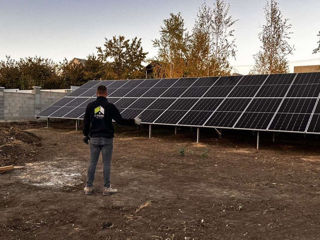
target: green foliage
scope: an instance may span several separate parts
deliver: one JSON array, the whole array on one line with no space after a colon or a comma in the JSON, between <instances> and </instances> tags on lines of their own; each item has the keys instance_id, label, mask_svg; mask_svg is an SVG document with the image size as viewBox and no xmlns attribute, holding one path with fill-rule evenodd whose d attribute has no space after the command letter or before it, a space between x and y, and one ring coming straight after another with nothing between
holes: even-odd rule
<instances>
[{"instance_id":1,"label":"green foliage","mask_svg":"<svg viewBox=\"0 0 320 240\"><path fill-rule=\"evenodd\" d=\"M71 63L66 59L65 58L61 64L60 62L60 75L63 83L62 88L66 88L72 85L75 86L84 84L86 81L84 77L85 73L84 74L85 69L83 64L75 64Z\"/></svg>"},{"instance_id":2,"label":"green foliage","mask_svg":"<svg viewBox=\"0 0 320 240\"><path fill-rule=\"evenodd\" d=\"M84 78L86 81L88 80L97 79L95 80L103 79L105 76L105 67L103 63L99 58L94 55L89 55L84 66Z\"/></svg>"},{"instance_id":3,"label":"green foliage","mask_svg":"<svg viewBox=\"0 0 320 240\"><path fill-rule=\"evenodd\" d=\"M185 155L185 148L184 147L180 149L179 148L179 152L180 156L184 157Z\"/></svg>"},{"instance_id":4,"label":"green foliage","mask_svg":"<svg viewBox=\"0 0 320 240\"><path fill-rule=\"evenodd\" d=\"M131 79L144 77L144 68L142 64L146 57L147 53L143 51L141 44L141 39L135 38L131 40L127 40L122 36L118 37L114 37L110 40L106 39L105 48L98 48L98 56L90 55L83 61L79 62L69 61L65 59L57 65L52 60L39 57L29 57L24 59L16 60L9 57L0 62L0 86L8 88L30 89L34 86L40 86L44 88L69 88L71 85L78 86L83 84L90 80L97 79Z\"/></svg>"},{"instance_id":5,"label":"green foliage","mask_svg":"<svg viewBox=\"0 0 320 240\"><path fill-rule=\"evenodd\" d=\"M168 78L183 77L196 77L212 75L218 76L225 75L229 75L231 71L231 66L229 62L230 58L235 57L236 49L233 26L236 21L232 19L229 13L229 5L222 0L216 0L212 8L205 4L200 7L194 27L191 36L184 27L184 20L180 13L176 14L171 13L169 18L165 19L160 31L160 38L153 41L153 45L158 49L158 55L155 59L161 63L161 72L157 68L158 77L164 76Z\"/></svg>"},{"instance_id":6,"label":"green foliage","mask_svg":"<svg viewBox=\"0 0 320 240\"><path fill-rule=\"evenodd\" d=\"M19 87L20 81L21 73L18 66L18 63L14 60L7 56L6 59L6 60L0 62L0 86L7 88L16 88L18 85Z\"/></svg>"},{"instance_id":7,"label":"green foliage","mask_svg":"<svg viewBox=\"0 0 320 240\"><path fill-rule=\"evenodd\" d=\"M7 59L0 62L0 85L7 88L11 88L30 89L34 86L49 87L59 87L60 83L59 78L57 74L57 65L50 60L39 57L30 57L16 61L9 57L5 57Z\"/></svg>"},{"instance_id":8,"label":"green foliage","mask_svg":"<svg viewBox=\"0 0 320 240\"><path fill-rule=\"evenodd\" d=\"M208 155L209 151L210 150L206 149L205 150L201 155L202 158L208 158Z\"/></svg>"},{"instance_id":9,"label":"green foliage","mask_svg":"<svg viewBox=\"0 0 320 240\"><path fill-rule=\"evenodd\" d=\"M146 57L147 53L143 51L141 40L136 37L130 40L125 38L124 36L115 37L115 36L111 39L105 39L104 48L100 47L97 47L98 55L99 59L105 64L105 75L106 79L128 79L143 78L145 73L144 72L144 68L142 65Z\"/></svg>"},{"instance_id":10,"label":"green foliage","mask_svg":"<svg viewBox=\"0 0 320 240\"><path fill-rule=\"evenodd\" d=\"M279 3L275 0L270 0L270 3L268 0L265 9L265 14L266 22L261 33L260 32L259 38L262 43L261 50L254 56L255 60L255 64L254 68L252 72L260 74L268 74L285 73L289 71L289 66L287 56L293 53L294 47L290 45L288 41L292 33L290 30L292 26L288 23L288 19L284 18L279 8Z\"/></svg>"},{"instance_id":11,"label":"green foliage","mask_svg":"<svg viewBox=\"0 0 320 240\"><path fill-rule=\"evenodd\" d=\"M230 6L223 1L225 0L216 0L212 8L206 4L203 4L199 9L191 40L190 52L188 61L189 65L189 74L193 76L202 76L215 75L213 76L229 75L231 71L230 58L235 58L236 52L236 47L233 27L237 20L233 20L231 15L229 13Z\"/></svg>"},{"instance_id":12,"label":"green foliage","mask_svg":"<svg viewBox=\"0 0 320 240\"><path fill-rule=\"evenodd\" d=\"M157 61L161 62L162 66L161 72L160 70L160 75L164 75L169 78L182 77L186 75L187 58L188 50L189 36L184 27L184 20L180 13L176 14L171 13L169 18L164 20L160 32L160 38L153 41L153 46L157 48L158 52Z\"/></svg>"}]
</instances>

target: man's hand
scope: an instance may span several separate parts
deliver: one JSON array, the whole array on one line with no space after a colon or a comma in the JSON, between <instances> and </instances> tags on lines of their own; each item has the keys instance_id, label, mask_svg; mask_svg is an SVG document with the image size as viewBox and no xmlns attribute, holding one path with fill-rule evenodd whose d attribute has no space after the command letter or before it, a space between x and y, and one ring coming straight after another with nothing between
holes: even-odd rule
<instances>
[{"instance_id":1,"label":"man's hand","mask_svg":"<svg viewBox=\"0 0 320 240\"><path fill-rule=\"evenodd\" d=\"M141 119L139 117L135 117L134 120L134 121L136 125L140 125L141 123Z\"/></svg>"},{"instance_id":2,"label":"man's hand","mask_svg":"<svg viewBox=\"0 0 320 240\"><path fill-rule=\"evenodd\" d=\"M86 145L87 144L89 143L89 139L91 139L87 136L86 135L83 139L83 141Z\"/></svg>"}]
</instances>

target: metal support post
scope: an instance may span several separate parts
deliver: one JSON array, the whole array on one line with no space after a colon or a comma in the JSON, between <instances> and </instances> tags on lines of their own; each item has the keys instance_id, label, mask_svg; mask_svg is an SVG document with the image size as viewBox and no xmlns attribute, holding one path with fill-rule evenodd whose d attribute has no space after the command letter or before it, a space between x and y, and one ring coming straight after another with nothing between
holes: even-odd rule
<instances>
[{"instance_id":1,"label":"metal support post","mask_svg":"<svg viewBox=\"0 0 320 240\"><path fill-rule=\"evenodd\" d=\"M199 134L200 136L199 128L197 128L197 143L199 143Z\"/></svg>"},{"instance_id":2,"label":"metal support post","mask_svg":"<svg viewBox=\"0 0 320 240\"><path fill-rule=\"evenodd\" d=\"M177 127L175 127L174 130L174 135L177 135Z\"/></svg>"},{"instance_id":3,"label":"metal support post","mask_svg":"<svg viewBox=\"0 0 320 240\"><path fill-rule=\"evenodd\" d=\"M76 120L75 125L76 131L78 131L78 120Z\"/></svg>"},{"instance_id":4,"label":"metal support post","mask_svg":"<svg viewBox=\"0 0 320 240\"><path fill-rule=\"evenodd\" d=\"M214 129L219 136L220 139L222 136L222 134L218 129L214 128Z\"/></svg>"},{"instance_id":5,"label":"metal support post","mask_svg":"<svg viewBox=\"0 0 320 240\"><path fill-rule=\"evenodd\" d=\"M257 133L257 138L256 149L259 150L259 130Z\"/></svg>"},{"instance_id":6,"label":"metal support post","mask_svg":"<svg viewBox=\"0 0 320 240\"><path fill-rule=\"evenodd\" d=\"M149 139L151 139L152 135L152 125L149 125Z\"/></svg>"},{"instance_id":7,"label":"metal support post","mask_svg":"<svg viewBox=\"0 0 320 240\"><path fill-rule=\"evenodd\" d=\"M49 118L47 118L47 124L46 128L49 128Z\"/></svg>"}]
</instances>

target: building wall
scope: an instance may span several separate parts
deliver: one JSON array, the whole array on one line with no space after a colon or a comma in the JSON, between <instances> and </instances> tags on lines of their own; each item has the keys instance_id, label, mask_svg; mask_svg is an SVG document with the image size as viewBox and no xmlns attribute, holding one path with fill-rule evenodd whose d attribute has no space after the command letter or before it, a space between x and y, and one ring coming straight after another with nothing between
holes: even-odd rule
<instances>
[{"instance_id":1,"label":"building wall","mask_svg":"<svg viewBox=\"0 0 320 240\"><path fill-rule=\"evenodd\" d=\"M320 72L320 65L311 65L307 66L295 66L294 69L294 73L301 73L316 72Z\"/></svg>"},{"instance_id":2,"label":"building wall","mask_svg":"<svg viewBox=\"0 0 320 240\"><path fill-rule=\"evenodd\" d=\"M41 90L41 87L34 87L33 91L29 93L23 92L6 92L4 88L0 88L0 120L11 121L35 120L35 115L63 97L67 94L67 91L63 92L56 92Z\"/></svg>"}]
</instances>

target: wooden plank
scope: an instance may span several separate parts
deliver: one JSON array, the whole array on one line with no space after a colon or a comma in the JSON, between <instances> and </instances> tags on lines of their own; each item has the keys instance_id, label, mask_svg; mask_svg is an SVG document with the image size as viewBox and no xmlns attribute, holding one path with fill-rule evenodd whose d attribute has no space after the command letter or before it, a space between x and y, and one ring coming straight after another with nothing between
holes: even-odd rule
<instances>
[{"instance_id":1,"label":"wooden plank","mask_svg":"<svg viewBox=\"0 0 320 240\"><path fill-rule=\"evenodd\" d=\"M0 167L0 173L2 173L13 170L14 168L14 166L13 165L9 165L9 166Z\"/></svg>"},{"instance_id":2,"label":"wooden plank","mask_svg":"<svg viewBox=\"0 0 320 240\"><path fill-rule=\"evenodd\" d=\"M25 167L23 166L19 166L10 165L6 166L0 167L0 173L4 173L8 171L10 171L14 169L21 169Z\"/></svg>"}]
</instances>

